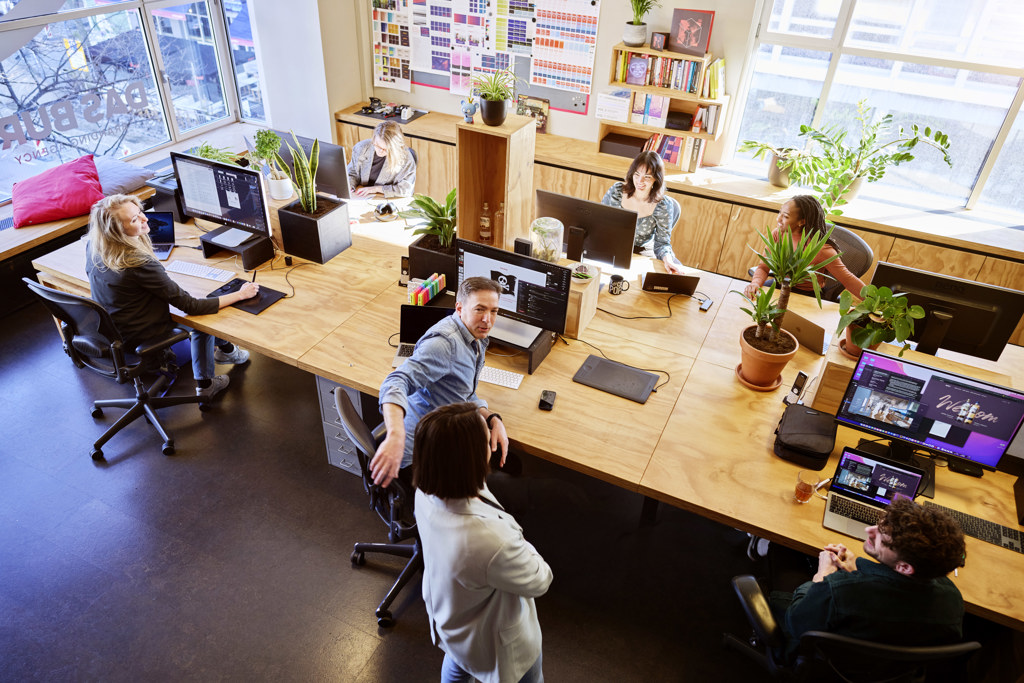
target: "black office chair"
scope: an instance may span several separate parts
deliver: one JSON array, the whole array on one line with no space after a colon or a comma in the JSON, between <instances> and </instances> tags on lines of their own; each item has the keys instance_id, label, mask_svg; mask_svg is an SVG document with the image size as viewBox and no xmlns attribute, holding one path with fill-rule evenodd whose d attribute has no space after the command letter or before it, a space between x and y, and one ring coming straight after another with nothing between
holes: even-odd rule
<instances>
[{"instance_id":1,"label":"black office chair","mask_svg":"<svg viewBox=\"0 0 1024 683\"><path fill-rule=\"evenodd\" d=\"M929 666L942 663L945 674L958 670L954 666L963 666L971 653L981 648L980 643L974 641L940 646L901 646L882 644L826 632L810 631L801 635L796 662L790 664L780 660L775 654L785 646L784 634L771 613L767 599L753 575L733 577L732 583L754 632L748 643L730 634L724 634L723 645L729 650L739 652L759 663L775 680L798 681L843 681L847 683L922 683ZM959 680L960 676L952 674L949 680Z\"/></svg>"},{"instance_id":2,"label":"black office chair","mask_svg":"<svg viewBox=\"0 0 1024 683\"><path fill-rule=\"evenodd\" d=\"M125 349L123 341L106 310L93 300L52 289L27 278L22 278L30 290L38 296L49 311L58 321L65 351L78 368L85 367L99 374L116 380L119 384L134 383L136 395L132 398L98 400L93 403L92 417L102 417L102 408L124 408L128 410L94 443L91 455L94 461L103 461L102 446L117 433L140 417L145 416L164 440L162 451L166 456L175 453L173 438L159 420L156 410L170 406L184 404L200 404L200 409L207 409L206 399L195 395L168 397L162 395L173 381L176 367L167 367L173 353L168 354L170 347L190 336L188 331L176 327L167 338L133 350ZM143 376L159 375L150 387L146 388Z\"/></svg>"},{"instance_id":3,"label":"black office chair","mask_svg":"<svg viewBox=\"0 0 1024 683\"><path fill-rule=\"evenodd\" d=\"M387 628L394 626L394 618L389 608L402 589L423 567L423 553L413 514L414 490L397 478L385 488L375 484L368 465L385 433L382 425L372 432L358 414L345 391L340 388L334 391L336 407L344 430L355 446L361 471L364 488L368 495L370 508L375 511L388 528L388 543L356 542L350 560L354 566L365 565L365 553L374 552L410 558L390 589L375 611L379 626ZM403 542L411 540L412 544Z\"/></svg>"},{"instance_id":4,"label":"black office chair","mask_svg":"<svg viewBox=\"0 0 1024 683\"><path fill-rule=\"evenodd\" d=\"M841 256L844 265L857 277L862 277L870 268L874 258L872 249L864 240L850 230L837 225L833 230L831 238ZM821 290L822 300L837 302L844 287L839 281L827 279ZM753 266L748 271L748 276L753 277L757 266ZM763 286L770 287L773 280L768 277ZM860 292L851 292L859 297Z\"/></svg>"}]
</instances>

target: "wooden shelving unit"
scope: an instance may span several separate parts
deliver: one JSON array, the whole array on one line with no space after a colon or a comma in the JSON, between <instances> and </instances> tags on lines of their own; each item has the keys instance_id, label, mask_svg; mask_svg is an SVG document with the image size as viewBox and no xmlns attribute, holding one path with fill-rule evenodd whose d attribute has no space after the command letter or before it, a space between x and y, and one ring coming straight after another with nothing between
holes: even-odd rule
<instances>
[{"instance_id":1,"label":"wooden shelving unit","mask_svg":"<svg viewBox=\"0 0 1024 683\"><path fill-rule=\"evenodd\" d=\"M457 174L459 190L457 196L457 231L460 238L479 242L479 216L484 202L488 204L492 219L493 245L511 251L516 237L529 238L529 226L533 216L533 171L536 135L536 124L533 118L510 114L502 126L488 126L482 123L458 123L456 133ZM493 216L503 201L506 207L503 225L496 225Z\"/></svg>"},{"instance_id":2,"label":"wooden shelving unit","mask_svg":"<svg viewBox=\"0 0 1024 683\"><path fill-rule=\"evenodd\" d=\"M729 98L726 94L718 98L704 98L680 89L630 84L616 78L621 53L696 61L700 65L696 80L698 84L702 82L706 68L713 60L711 54L698 58L664 50L660 51L645 47L630 47L618 42L612 49L609 71L609 84L618 88L628 89L631 93L629 108L631 112L636 95L656 95L669 98L669 111L692 114L701 106L718 105L719 110L714 131L696 132L628 122L600 120L598 140L598 150L601 142L609 133L616 133L645 141L654 134L662 134L680 137L691 137L706 141L718 140L724 130Z\"/></svg>"}]
</instances>

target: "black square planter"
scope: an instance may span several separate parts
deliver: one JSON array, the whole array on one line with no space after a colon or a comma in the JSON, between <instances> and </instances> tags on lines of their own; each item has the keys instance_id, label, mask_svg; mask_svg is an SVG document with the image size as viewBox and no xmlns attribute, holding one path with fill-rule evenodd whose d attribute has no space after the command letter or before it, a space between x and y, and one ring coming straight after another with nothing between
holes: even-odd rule
<instances>
[{"instance_id":1,"label":"black square planter","mask_svg":"<svg viewBox=\"0 0 1024 683\"><path fill-rule=\"evenodd\" d=\"M323 197L317 197L318 212L316 216L303 212L298 200L278 210L278 215L283 249L287 254L323 264L349 247L352 243L347 203L327 199Z\"/></svg>"},{"instance_id":2,"label":"black square planter","mask_svg":"<svg viewBox=\"0 0 1024 683\"><path fill-rule=\"evenodd\" d=\"M457 255L444 253L421 247L420 243L425 239L434 236L424 235L409 246L409 256L410 278L428 279L434 273L445 274L446 288L453 291L457 289L458 281Z\"/></svg>"}]
</instances>

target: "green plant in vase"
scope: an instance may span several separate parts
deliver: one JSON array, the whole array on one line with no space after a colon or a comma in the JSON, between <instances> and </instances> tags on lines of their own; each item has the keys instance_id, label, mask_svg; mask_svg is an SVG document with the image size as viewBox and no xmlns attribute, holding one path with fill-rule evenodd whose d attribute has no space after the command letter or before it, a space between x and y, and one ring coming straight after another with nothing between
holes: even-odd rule
<instances>
[{"instance_id":1,"label":"green plant in vase","mask_svg":"<svg viewBox=\"0 0 1024 683\"><path fill-rule=\"evenodd\" d=\"M446 197L443 204L424 194L416 194L410 204L411 208L400 211L399 216L417 221L417 223L406 227L414 230L413 235L434 235L442 248L447 249L451 247L456 235L457 220L456 191L454 187Z\"/></svg>"},{"instance_id":2,"label":"green plant in vase","mask_svg":"<svg viewBox=\"0 0 1024 683\"><path fill-rule=\"evenodd\" d=\"M924 308L918 305L909 305L904 293L895 294L889 287L878 287L868 284L860 292L861 300L854 305L851 293L845 290L841 293L839 305L841 316L837 329L837 335L848 329L851 343L862 349L875 346L883 342L890 343L894 341L902 345L899 357L911 346L906 342L914 333L914 320L925 318Z\"/></svg>"}]
</instances>

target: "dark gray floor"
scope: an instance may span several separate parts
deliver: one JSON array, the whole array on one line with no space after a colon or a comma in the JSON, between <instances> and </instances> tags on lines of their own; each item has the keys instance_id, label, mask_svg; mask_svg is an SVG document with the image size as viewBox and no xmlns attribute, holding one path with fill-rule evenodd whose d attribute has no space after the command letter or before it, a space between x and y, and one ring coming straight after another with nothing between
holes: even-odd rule
<instances>
[{"instance_id":1,"label":"dark gray floor","mask_svg":"<svg viewBox=\"0 0 1024 683\"><path fill-rule=\"evenodd\" d=\"M92 420L89 413L92 399L125 395L127 389L74 367L62 352L51 320L36 306L0 320L0 681L135 680L436 681L442 655L430 642L418 582L398 600L396 628L378 631L372 612L400 568L398 561L371 557L366 567L352 569L348 557L354 540L383 540L380 523L367 507L359 479L327 464L313 376L256 354L248 367L231 371L232 384L209 413L188 405L163 411L179 447L174 457L160 455L160 440L145 422L135 423L106 446L107 464L96 465L88 456L91 443L113 419ZM721 650L721 632L747 633L729 584L731 575L760 571L745 556L746 535L663 505L656 525L639 525L640 497L536 460L527 460L523 479L530 507L520 515L528 536L552 565L556 578L549 593L538 601L544 637L545 674L549 681L751 681L763 677L744 660ZM192 390L187 376L175 391Z\"/></svg>"}]
</instances>

